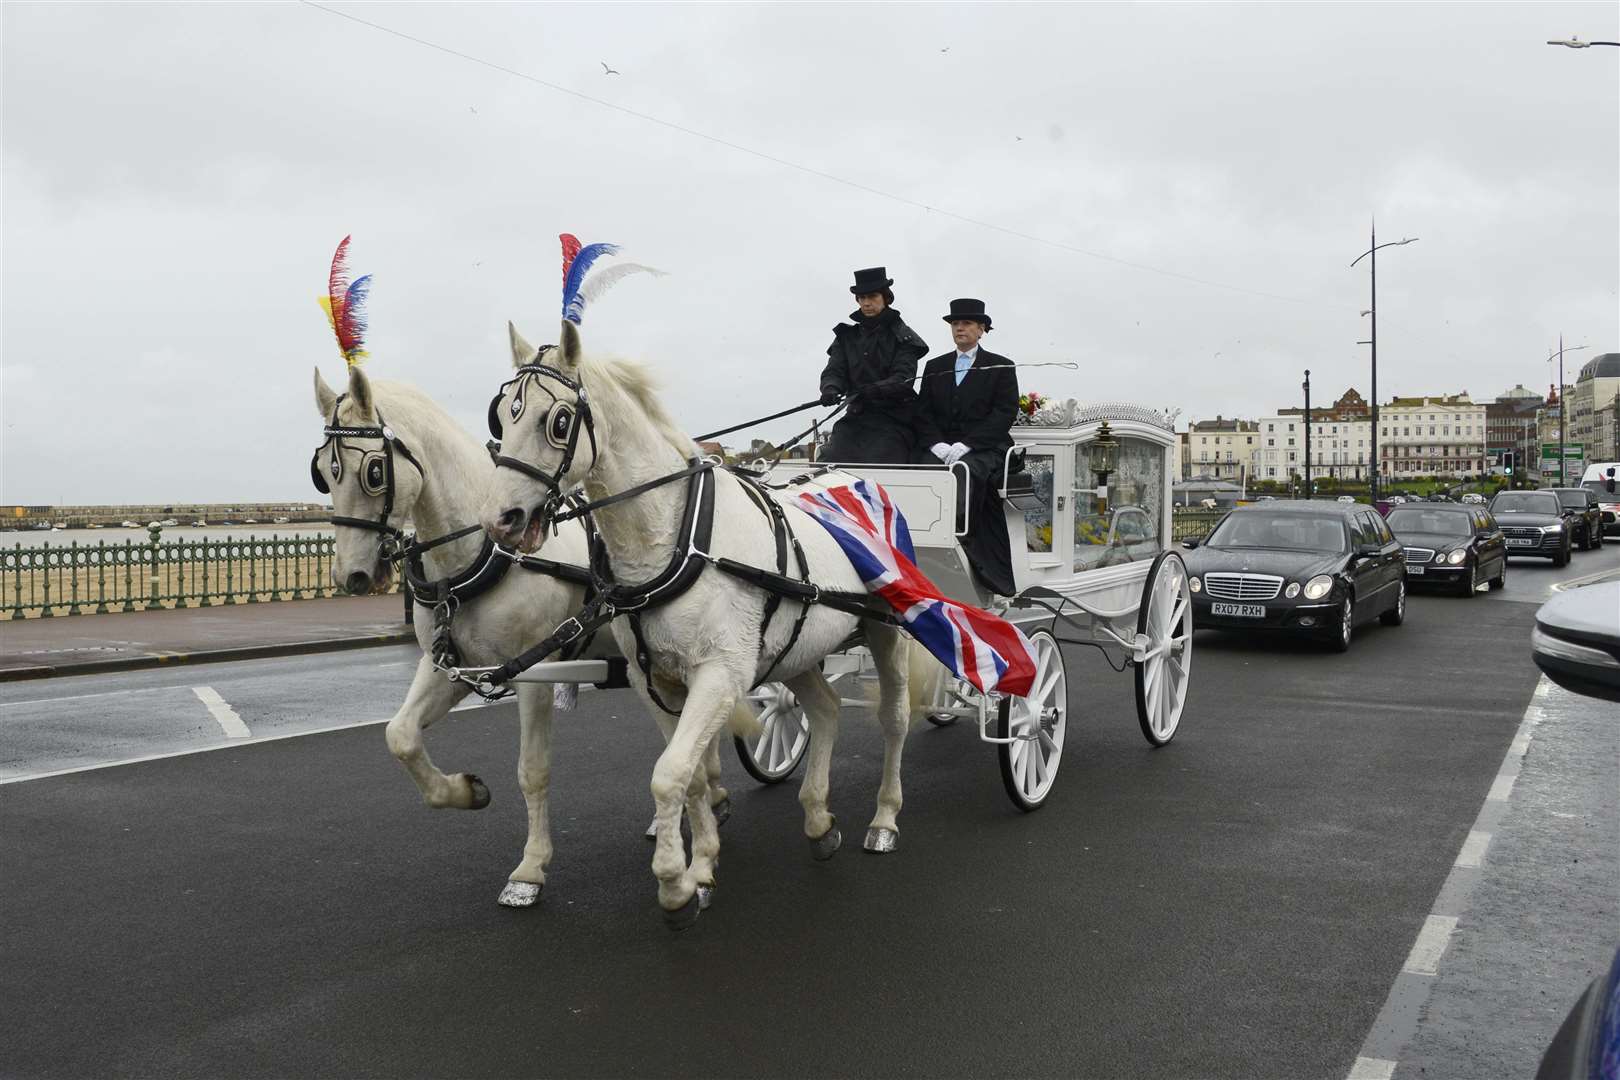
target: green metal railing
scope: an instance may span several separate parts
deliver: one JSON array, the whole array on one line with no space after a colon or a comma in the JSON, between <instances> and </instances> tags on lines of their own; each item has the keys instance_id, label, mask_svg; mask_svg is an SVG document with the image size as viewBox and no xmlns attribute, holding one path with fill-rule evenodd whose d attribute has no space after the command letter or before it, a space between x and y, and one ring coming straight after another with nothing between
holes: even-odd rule
<instances>
[{"instance_id":1,"label":"green metal railing","mask_svg":"<svg viewBox=\"0 0 1620 1080\"><path fill-rule=\"evenodd\" d=\"M1211 511L1203 510L1184 511L1178 510L1172 512L1172 541L1179 541L1193 539L1201 539L1206 536L1228 511L1222 510Z\"/></svg>"},{"instance_id":2,"label":"green metal railing","mask_svg":"<svg viewBox=\"0 0 1620 1080\"><path fill-rule=\"evenodd\" d=\"M9 619L270 602L338 595L330 577L335 543L333 536L205 539L164 541L156 530L151 541L140 542L23 546L0 550L0 616Z\"/></svg>"}]
</instances>

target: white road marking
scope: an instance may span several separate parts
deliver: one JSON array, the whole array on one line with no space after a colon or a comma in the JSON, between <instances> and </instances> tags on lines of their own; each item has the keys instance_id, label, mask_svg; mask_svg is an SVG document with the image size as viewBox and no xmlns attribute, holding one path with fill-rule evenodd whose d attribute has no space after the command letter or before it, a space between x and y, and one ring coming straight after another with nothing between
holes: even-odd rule
<instances>
[{"instance_id":1,"label":"white road marking","mask_svg":"<svg viewBox=\"0 0 1620 1080\"><path fill-rule=\"evenodd\" d=\"M1403 968L1403 972L1425 975L1434 975L1438 973L1438 965L1449 944L1450 938L1458 921L1457 917L1432 915L1427 916Z\"/></svg>"},{"instance_id":2,"label":"white road marking","mask_svg":"<svg viewBox=\"0 0 1620 1080\"><path fill-rule=\"evenodd\" d=\"M121 696L168 691L185 691L185 686L171 686L93 693L38 699L29 699L17 701L0 702L0 708L34 704L52 704L63 701L81 700L111 696Z\"/></svg>"},{"instance_id":3,"label":"white road marking","mask_svg":"<svg viewBox=\"0 0 1620 1080\"><path fill-rule=\"evenodd\" d=\"M1471 830L1458 856L1455 865L1461 867L1480 867L1492 839L1492 833Z\"/></svg>"},{"instance_id":4,"label":"white road marking","mask_svg":"<svg viewBox=\"0 0 1620 1080\"><path fill-rule=\"evenodd\" d=\"M1550 586L1552 592L1561 592L1593 583L1614 575L1619 571L1612 567L1606 570L1561 582L1555 583Z\"/></svg>"},{"instance_id":5,"label":"white road marking","mask_svg":"<svg viewBox=\"0 0 1620 1080\"><path fill-rule=\"evenodd\" d=\"M1487 801L1505 802L1509 799L1516 780L1516 775L1497 775L1487 796Z\"/></svg>"},{"instance_id":6,"label":"white road marking","mask_svg":"<svg viewBox=\"0 0 1620 1080\"><path fill-rule=\"evenodd\" d=\"M219 724L228 738L237 739L251 738L251 732L239 716L212 687L206 686L191 687L194 694L202 701Z\"/></svg>"},{"instance_id":7,"label":"white road marking","mask_svg":"<svg viewBox=\"0 0 1620 1080\"><path fill-rule=\"evenodd\" d=\"M1397 1066L1397 1062L1373 1058L1358 1057L1346 1080L1391 1080Z\"/></svg>"}]
</instances>

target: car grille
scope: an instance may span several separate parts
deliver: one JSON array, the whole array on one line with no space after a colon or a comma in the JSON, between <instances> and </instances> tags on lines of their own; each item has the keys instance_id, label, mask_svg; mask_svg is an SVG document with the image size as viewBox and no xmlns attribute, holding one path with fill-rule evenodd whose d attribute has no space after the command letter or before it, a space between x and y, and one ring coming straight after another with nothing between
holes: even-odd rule
<instances>
[{"instance_id":1,"label":"car grille","mask_svg":"<svg viewBox=\"0 0 1620 1080\"><path fill-rule=\"evenodd\" d=\"M1413 547L1408 547L1403 550L1406 564L1426 564L1433 561L1436 552L1432 549Z\"/></svg>"},{"instance_id":2,"label":"car grille","mask_svg":"<svg viewBox=\"0 0 1620 1080\"><path fill-rule=\"evenodd\" d=\"M1249 601L1268 601L1276 598L1281 589L1284 578L1277 576L1218 572L1206 574L1204 578L1205 591L1210 596L1222 599Z\"/></svg>"},{"instance_id":3,"label":"car grille","mask_svg":"<svg viewBox=\"0 0 1620 1080\"><path fill-rule=\"evenodd\" d=\"M1531 527L1502 527L1504 537L1514 538L1529 539L1540 541L1543 536L1539 528Z\"/></svg>"}]
</instances>

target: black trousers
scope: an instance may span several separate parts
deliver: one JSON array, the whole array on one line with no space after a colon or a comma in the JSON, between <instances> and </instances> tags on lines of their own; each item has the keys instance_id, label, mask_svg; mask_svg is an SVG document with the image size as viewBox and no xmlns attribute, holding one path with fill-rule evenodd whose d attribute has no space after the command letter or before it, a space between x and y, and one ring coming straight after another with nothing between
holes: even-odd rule
<instances>
[{"instance_id":1,"label":"black trousers","mask_svg":"<svg viewBox=\"0 0 1620 1080\"><path fill-rule=\"evenodd\" d=\"M824 462L880 464L906 464L912 461L912 431L909 422L880 411L868 410L856 415L847 415L838 421L831 435L818 454L818 460Z\"/></svg>"},{"instance_id":2,"label":"black trousers","mask_svg":"<svg viewBox=\"0 0 1620 1080\"><path fill-rule=\"evenodd\" d=\"M971 451L962 458L971 476L968 498L972 505L958 507L968 512L969 531L960 541L974 574L982 584L998 595L1011 596L1016 593L1010 548L1002 500L999 492L1002 476L1003 455L1001 451Z\"/></svg>"}]
</instances>

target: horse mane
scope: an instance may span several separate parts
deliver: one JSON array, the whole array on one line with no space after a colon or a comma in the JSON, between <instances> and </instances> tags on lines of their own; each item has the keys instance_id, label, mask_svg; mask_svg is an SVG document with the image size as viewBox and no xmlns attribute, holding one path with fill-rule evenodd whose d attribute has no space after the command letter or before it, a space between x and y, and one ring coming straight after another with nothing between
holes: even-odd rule
<instances>
[{"instance_id":1,"label":"horse mane","mask_svg":"<svg viewBox=\"0 0 1620 1080\"><path fill-rule=\"evenodd\" d=\"M658 434L679 452L684 460L698 456L701 452L689 434L669 416L658 395L658 382L651 370L644 364L620 358L592 359L587 357L581 362L581 375L599 386L604 382L611 388L622 393L642 409Z\"/></svg>"}]
</instances>

